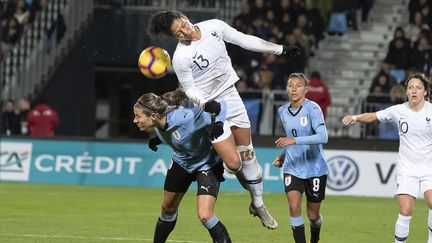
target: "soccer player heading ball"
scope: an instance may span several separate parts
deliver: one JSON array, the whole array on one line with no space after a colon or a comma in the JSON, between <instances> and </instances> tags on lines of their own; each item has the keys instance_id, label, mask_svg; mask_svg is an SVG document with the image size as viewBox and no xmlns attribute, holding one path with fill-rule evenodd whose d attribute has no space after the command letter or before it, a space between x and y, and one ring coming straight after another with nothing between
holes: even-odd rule
<instances>
[{"instance_id":1,"label":"soccer player heading ball","mask_svg":"<svg viewBox=\"0 0 432 243\"><path fill-rule=\"evenodd\" d=\"M173 156L165 180L161 215L157 220L153 243L164 243L176 225L178 214L178 209L183 197L193 181L197 181L197 211L198 217L205 228L207 228L213 242L232 243L229 234L224 224L213 214L219 189L220 182L224 181L222 161L213 148L210 140L218 137L224 132L221 128L225 121L225 103L221 102L221 113L214 118L197 106L186 108L180 105L187 103L185 94L178 89L160 96L153 93L143 94L134 105L134 122L141 131L155 130L157 136L151 139L149 143L150 150L158 151L157 146L163 142L169 145L173 150Z\"/></svg>"},{"instance_id":2,"label":"soccer player heading ball","mask_svg":"<svg viewBox=\"0 0 432 243\"><path fill-rule=\"evenodd\" d=\"M164 34L173 37L179 41L173 56L172 64L179 81L187 96L195 103L211 114L217 115L221 109L217 102L207 103L212 100L219 101L224 100L227 104L227 120L231 129L225 129L223 134L217 139L213 141L213 146L221 157L228 172L235 174L243 187L249 191L252 199L249 209L250 213L260 218L264 226L270 229L275 229L278 225L265 207L262 196L263 191L262 180L262 175L257 162L251 139L251 133L250 124L245 107L234 85L239 79L231 64L224 41L235 44L245 49L257 52L268 53L279 55L296 56L300 54L300 48L293 46L284 46L268 42L257 37L239 32L221 20L213 19L193 24L189 21L188 17L179 11L170 10L168 11L160 11L152 15L149 22L148 31L151 36L156 37Z\"/></svg>"}]
</instances>

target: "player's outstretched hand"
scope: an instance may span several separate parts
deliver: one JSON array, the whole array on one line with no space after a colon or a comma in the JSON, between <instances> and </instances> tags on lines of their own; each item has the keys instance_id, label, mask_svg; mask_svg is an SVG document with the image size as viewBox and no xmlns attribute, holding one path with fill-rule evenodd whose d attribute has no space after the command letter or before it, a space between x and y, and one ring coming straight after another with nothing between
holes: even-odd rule
<instances>
[{"instance_id":1,"label":"player's outstretched hand","mask_svg":"<svg viewBox=\"0 0 432 243\"><path fill-rule=\"evenodd\" d=\"M224 125L223 122L219 121L216 121L212 126L210 133L210 137L212 140L216 139L221 135L222 135L224 131L223 128Z\"/></svg>"},{"instance_id":2,"label":"player's outstretched hand","mask_svg":"<svg viewBox=\"0 0 432 243\"><path fill-rule=\"evenodd\" d=\"M221 107L220 103L214 100L213 100L206 102L204 105L204 111L205 111L215 116L219 115L220 111L221 111Z\"/></svg>"},{"instance_id":3,"label":"player's outstretched hand","mask_svg":"<svg viewBox=\"0 0 432 243\"><path fill-rule=\"evenodd\" d=\"M151 138L149 141L148 147L152 150L156 152L158 149L157 145L159 145L163 142L159 139L160 138L156 136L156 137Z\"/></svg>"},{"instance_id":4,"label":"player's outstretched hand","mask_svg":"<svg viewBox=\"0 0 432 243\"><path fill-rule=\"evenodd\" d=\"M354 124L356 121L356 116L348 115L346 116L342 119L342 121L343 125L348 126Z\"/></svg>"},{"instance_id":5,"label":"player's outstretched hand","mask_svg":"<svg viewBox=\"0 0 432 243\"><path fill-rule=\"evenodd\" d=\"M295 57L300 55L301 53L301 49L298 47L294 45L287 46L285 45L284 44L283 49L282 55L285 55L291 57Z\"/></svg>"}]
</instances>

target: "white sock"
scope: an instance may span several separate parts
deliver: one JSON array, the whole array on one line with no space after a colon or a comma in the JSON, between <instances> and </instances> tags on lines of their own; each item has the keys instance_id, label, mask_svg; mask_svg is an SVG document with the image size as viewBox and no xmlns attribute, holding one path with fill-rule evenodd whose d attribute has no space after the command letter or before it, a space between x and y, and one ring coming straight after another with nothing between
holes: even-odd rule
<instances>
[{"instance_id":1,"label":"white sock","mask_svg":"<svg viewBox=\"0 0 432 243\"><path fill-rule=\"evenodd\" d=\"M426 243L432 243L432 209L429 209L428 218L428 242Z\"/></svg>"},{"instance_id":2,"label":"white sock","mask_svg":"<svg viewBox=\"0 0 432 243\"><path fill-rule=\"evenodd\" d=\"M412 216L406 216L399 214L398 217L395 227L395 243L405 243L409 233L409 226Z\"/></svg>"},{"instance_id":3,"label":"white sock","mask_svg":"<svg viewBox=\"0 0 432 243\"><path fill-rule=\"evenodd\" d=\"M256 159L251 160L247 161L242 161L243 164L241 170L242 175L246 182L246 184L250 193L251 199L255 207L260 207L264 204L262 196L263 192L263 187L261 171L257 163Z\"/></svg>"}]
</instances>

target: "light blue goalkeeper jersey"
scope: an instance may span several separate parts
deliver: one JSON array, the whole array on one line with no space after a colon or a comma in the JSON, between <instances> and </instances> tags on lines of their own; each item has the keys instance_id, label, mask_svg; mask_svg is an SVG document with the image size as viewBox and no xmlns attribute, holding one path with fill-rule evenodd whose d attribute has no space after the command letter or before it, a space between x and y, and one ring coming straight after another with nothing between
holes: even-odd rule
<instances>
[{"instance_id":1,"label":"light blue goalkeeper jersey","mask_svg":"<svg viewBox=\"0 0 432 243\"><path fill-rule=\"evenodd\" d=\"M155 128L156 133L160 139L174 150L172 160L190 173L198 171L208 170L218 163L222 162L219 156L214 149L209 138L209 134L211 130L212 120L225 122L226 107L226 103L222 101L220 114L214 119L209 113L205 112L197 106L190 108L179 107L179 108L172 111L167 114L167 128L163 130Z\"/></svg>"},{"instance_id":2,"label":"light blue goalkeeper jersey","mask_svg":"<svg viewBox=\"0 0 432 243\"><path fill-rule=\"evenodd\" d=\"M328 169L326 161L323 154L322 144L327 142L328 137L323 114L319 106L314 102L306 99L299 109L290 108L290 103L284 105L278 109L279 114L283 124L287 137L295 137L296 141L296 144L284 147L283 152L285 155L283 166L283 172L290 174L303 179L321 176L328 173Z\"/></svg>"}]
</instances>

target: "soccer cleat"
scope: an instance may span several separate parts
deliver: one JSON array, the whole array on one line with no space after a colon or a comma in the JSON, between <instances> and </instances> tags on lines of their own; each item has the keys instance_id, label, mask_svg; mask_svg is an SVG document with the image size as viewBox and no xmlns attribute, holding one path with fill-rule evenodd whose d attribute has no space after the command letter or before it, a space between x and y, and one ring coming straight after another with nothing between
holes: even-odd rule
<instances>
[{"instance_id":1,"label":"soccer cleat","mask_svg":"<svg viewBox=\"0 0 432 243\"><path fill-rule=\"evenodd\" d=\"M266 227L269 229L276 229L278 226L278 224L275 219L271 216L269 212L263 204L261 207L256 207L251 203L249 207L249 211L254 217L257 216L259 217L264 227Z\"/></svg>"}]
</instances>

